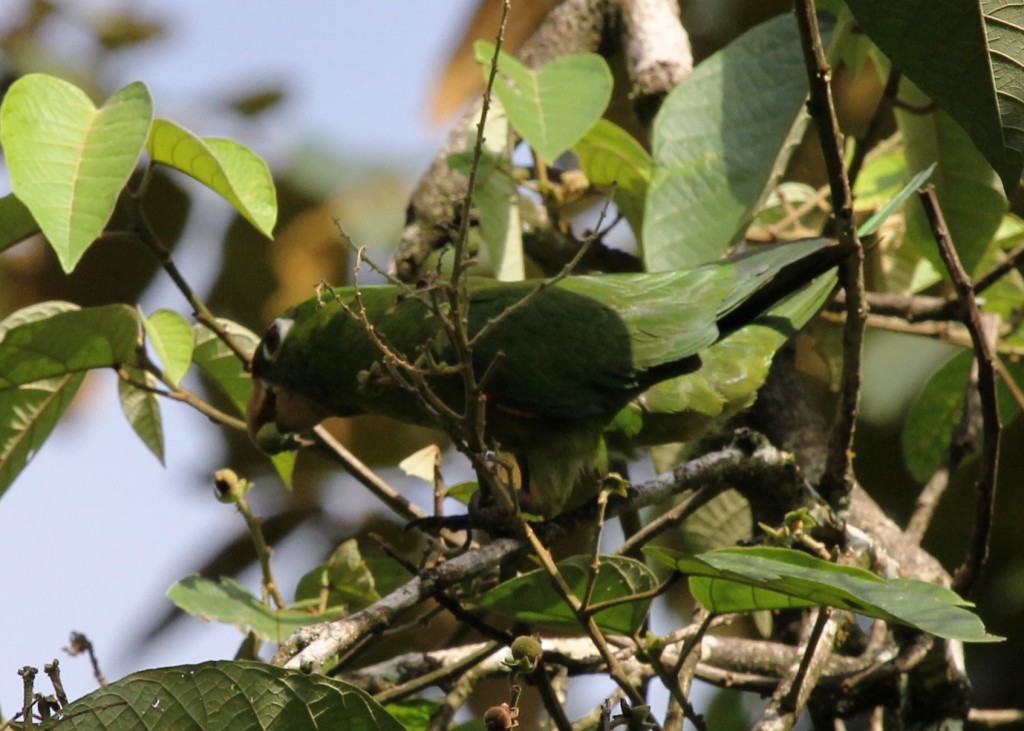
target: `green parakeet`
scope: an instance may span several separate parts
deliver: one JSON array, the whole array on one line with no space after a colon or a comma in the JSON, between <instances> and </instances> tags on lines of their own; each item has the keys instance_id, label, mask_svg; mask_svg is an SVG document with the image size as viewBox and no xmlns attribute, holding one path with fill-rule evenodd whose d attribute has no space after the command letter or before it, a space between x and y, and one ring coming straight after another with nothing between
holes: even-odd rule
<instances>
[{"instance_id":1,"label":"green parakeet","mask_svg":"<svg viewBox=\"0 0 1024 731\"><path fill-rule=\"evenodd\" d=\"M780 301L838 264L847 252L831 239L810 239L759 248L735 258L686 271L566 277L549 286L539 281L504 282L484 279L471 280L468 328L470 338L490 323L490 331L472 348L473 366L478 379L491 369L483 386L486 398L486 435L494 448L514 455L527 476L532 510L550 517L564 508L581 473L601 469L603 430L630 401L655 384L701 369L701 351L762 315ZM412 362L452 363L455 357L431 301L432 289L406 290L394 285L360 287L358 301L354 287L337 288L303 302L276 319L257 348L252 365L254 388L248 411L248 427L256 442L271 452L280 435L305 431L327 417L374 413L421 425L437 425L436 418L384 363L381 344ZM464 387L458 375L431 375L428 382L445 403L461 413ZM366 323L371 323L376 339L368 333Z\"/></svg>"}]
</instances>

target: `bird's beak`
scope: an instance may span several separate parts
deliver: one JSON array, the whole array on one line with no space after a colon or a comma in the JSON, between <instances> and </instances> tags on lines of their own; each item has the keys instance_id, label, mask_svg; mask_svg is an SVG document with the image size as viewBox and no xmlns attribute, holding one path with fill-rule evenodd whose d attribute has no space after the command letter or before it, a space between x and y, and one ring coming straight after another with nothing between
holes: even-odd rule
<instances>
[{"instance_id":1,"label":"bird's beak","mask_svg":"<svg viewBox=\"0 0 1024 731\"><path fill-rule=\"evenodd\" d=\"M254 377L252 393L247 407L247 427L251 438L260 449L271 454L295 448L299 441L296 435L315 426L331 414L323 406L306 397L269 383L258 377Z\"/></svg>"}]
</instances>

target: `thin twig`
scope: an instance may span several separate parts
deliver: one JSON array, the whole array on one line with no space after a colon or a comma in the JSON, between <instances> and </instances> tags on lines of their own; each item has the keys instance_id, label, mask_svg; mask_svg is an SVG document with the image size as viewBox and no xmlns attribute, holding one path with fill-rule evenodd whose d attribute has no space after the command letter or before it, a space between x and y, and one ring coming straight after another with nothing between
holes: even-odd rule
<instances>
[{"instance_id":1,"label":"thin twig","mask_svg":"<svg viewBox=\"0 0 1024 731\"><path fill-rule=\"evenodd\" d=\"M598 519L595 526L591 552L591 562L581 607L586 611L592 611L592 605L593 593L596 586L601 564L600 557L600 548L605 522L608 497L608 492L602 488L597 497Z\"/></svg>"},{"instance_id":2,"label":"thin twig","mask_svg":"<svg viewBox=\"0 0 1024 731\"><path fill-rule=\"evenodd\" d=\"M859 405L862 349L866 317L866 306L864 300L864 252L856 232L851 189L844 162L842 136L834 108L830 86L831 70L826 58L818 26L815 4L812 0L797 0L795 10L810 88L808 107L821 141L831 192L836 236L851 254L840 264L840 278L847 297L847 316L843 336L843 366L840 396L829 439L829 449L821 489L823 496L835 510L843 512L848 508L852 486L852 444Z\"/></svg>"},{"instance_id":3,"label":"thin twig","mask_svg":"<svg viewBox=\"0 0 1024 731\"><path fill-rule=\"evenodd\" d=\"M92 668L94 677L100 686L106 686L108 681L100 669L97 656L93 645L85 634L72 631L69 646L64 648L65 652L69 655L73 657L84 652L88 655Z\"/></svg>"},{"instance_id":4,"label":"thin twig","mask_svg":"<svg viewBox=\"0 0 1024 731\"><path fill-rule=\"evenodd\" d=\"M396 490L379 477L376 473L364 464L342 444L335 439L325 427L319 425L312 430L317 443L323 447L329 455L338 461L348 473L399 516L407 520L414 520L427 517L427 513L404 497Z\"/></svg>"},{"instance_id":5,"label":"thin twig","mask_svg":"<svg viewBox=\"0 0 1024 731\"><path fill-rule=\"evenodd\" d=\"M267 543L262 528L262 519L254 514L244 494L238 494L235 499L235 503L246 524L257 555L261 570L264 602L269 604L272 600L277 609L284 609L287 604L281 594L274 577L271 563L272 549Z\"/></svg>"},{"instance_id":6,"label":"thin twig","mask_svg":"<svg viewBox=\"0 0 1024 731\"><path fill-rule=\"evenodd\" d=\"M816 610L814 623L798 668L796 673L782 703L785 709L798 713L801 709L813 683L808 687L809 674L812 662L831 618L831 610L827 607L821 607Z\"/></svg>"},{"instance_id":7,"label":"thin twig","mask_svg":"<svg viewBox=\"0 0 1024 731\"><path fill-rule=\"evenodd\" d=\"M984 275L978 278L974 285L974 291L975 295L979 295L1019 265L1024 259L1024 245L1021 245L1008 254L1005 259Z\"/></svg>"},{"instance_id":8,"label":"thin twig","mask_svg":"<svg viewBox=\"0 0 1024 731\"><path fill-rule=\"evenodd\" d=\"M481 647L458 661L445 664L430 672L426 672L409 681L380 692L374 695L374 699L381 704L397 701L409 696L433 685L439 685L443 682L450 681L459 677L469 670L477 666L484 660L492 655L504 645L492 641L485 644Z\"/></svg>"},{"instance_id":9,"label":"thin twig","mask_svg":"<svg viewBox=\"0 0 1024 731\"><path fill-rule=\"evenodd\" d=\"M967 721L969 728L971 724L985 728L997 728L1004 727L1017 728L1024 723L1024 709L1015 708L997 709L981 709L973 708L968 711Z\"/></svg>"},{"instance_id":10,"label":"thin twig","mask_svg":"<svg viewBox=\"0 0 1024 731\"><path fill-rule=\"evenodd\" d=\"M594 643L607 665L609 674L635 705L643 705L647 702L636 687L632 684L594 619L585 609L559 571L550 553L533 531L529 524L524 522L523 530L535 554L540 560L542 567L549 576L552 586L575 615L584 630Z\"/></svg>"},{"instance_id":11,"label":"thin twig","mask_svg":"<svg viewBox=\"0 0 1024 731\"><path fill-rule=\"evenodd\" d=\"M44 665L44 671L50 679L56 695L57 700L61 707L68 704L68 699L61 679L59 661L56 657L52 662Z\"/></svg>"},{"instance_id":12,"label":"thin twig","mask_svg":"<svg viewBox=\"0 0 1024 731\"><path fill-rule=\"evenodd\" d=\"M573 727L566 714L563 704L559 698L549 676L545 666L540 666L534 674L537 691L540 696L545 708L558 731L572 731Z\"/></svg>"},{"instance_id":13,"label":"thin twig","mask_svg":"<svg viewBox=\"0 0 1024 731\"><path fill-rule=\"evenodd\" d=\"M975 484L976 498L974 521L969 545L963 561L954 574L953 589L966 596L980 575L987 561L993 516L998 466L1001 426L998 408L993 352L985 332L972 284L959 259L934 192L934 187L929 185L919 195L941 254L965 311L964 323L970 332L978 364L978 389L981 405L983 435L981 463Z\"/></svg>"},{"instance_id":14,"label":"thin twig","mask_svg":"<svg viewBox=\"0 0 1024 731\"><path fill-rule=\"evenodd\" d=\"M38 672L37 668L29 666L25 666L18 671L18 675L22 677L23 683L23 693L22 716L24 720L21 728L30 729L34 727L34 717L32 712L32 708L34 704L34 680Z\"/></svg>"},{"instance_id":15,"label":"thin twig","mask_svg":"<svg viewBox=\"0 0 1024 731\"><path fill-rule=\"evenodd\" d=\"M600 237L602 232L601 227L607 215L612 199L610 195L605 201L600 210L598 220L593 230L584 240L579 249L560 271L553 276L541 281L528 294L505 309L495 317L488 321L469 341L469 346L473 347L492 332L498 325L517 311L526 307L543 292L570 276L592 246Z\"/></svg>"},{"instance_id":16,"label":"thin twig","mask_svg":"<svg viewBox=\"0 0 1024 731\"><path fill-rule=\"evenodd\" d=\"M166 373L150 360L144 349L140 348L138 352L140 367L161 381L167 388L161 388L132 378L128 372L123 369L118 371L118 375L121 380L135 388L144 391L180 402L190 406L214 422L226 427L240 431L245 432L247 428L245 422L220 410L213 406L193 392L179 385L175 385L169 378Z\"/></svg>"},{"instance_id":17,"label":"thin twig","mask_svg":"<svg viewBox=\"0 0 1024 731\"><path fill-rule=\"evenodd\" d=\"M134 204L131 208L134 224L134 231L141 242L147 246L165 271L191 306L196 320L214 333L239 359L242 363L248 365L252 356L219 321L189 284L175 264L169 250L158 237L143 209L141 199L133 195Z\"/></svg>"}]
</instances>

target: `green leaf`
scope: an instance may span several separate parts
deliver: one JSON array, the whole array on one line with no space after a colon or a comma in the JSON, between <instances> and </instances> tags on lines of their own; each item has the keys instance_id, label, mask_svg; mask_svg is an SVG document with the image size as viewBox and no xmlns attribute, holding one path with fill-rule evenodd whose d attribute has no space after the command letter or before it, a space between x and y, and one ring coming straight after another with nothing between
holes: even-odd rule
<instances>
[{"instance_id":1,"label":"green leaf","mask_svg":"<svg viewBox=\"0 0 1024 731\"><path fill-rule=\"evenodd\" d=\"M479 226L488 260L496 278L503 281L519 281L525 277L518 187L513 175L510 160L510 148L511 134L507 119L499 101L494 99L485 125L483 153L479 161L475 180L473 204L479 213ZM472 165L472 152L451 154L448 161L450 167L468 176Z\"/></svg>"},{"instance_id":2,"label":"green leaf","mask_svg":"<svg viewBox=\"0 0 1024 731\"><path fill-rule=\"evenodd\" d=\"M928 380L907 414L902 434L903 449L906 465L916 480L923 483L930 479L943 462L947 454L954 430L962 417L965 391L968 385L974 358L974 351L966 350L957 354L938 369ZM1000 416L1004 423L1010 423L1020 412L1020 406L1003 379L997 379L997 394ZM1024 377L1024 364L1008 362L1004 364L1018 384Z\"/></svg>"},{"instance_id":3,"label":"green leaf","mask_svg":"<svg viewBox=\"0 0 1024 731\"><path fill-rule=\"evenodd\" d=\"M563 57L547 63L538 70L532 70L510 55L501 52L493 90L504 107L513 126L543 160L551 162L573 146L602 116L610 100L613 82L610 70L602 57L596 54L582 54ZM479 40L475 45L477 61L488 71L494 52L494 44Z\"/></svg>"},{"instance_id":4,"label":"green leaf","mask_svg":"<svg viewBox=\"0 0 1024 731\"><path fill-rule=\"evenodd\" d=\"M21 323L7 329L0 344L0 392L40 380L95 368L114 367L133 361L138 332L137 312L125 305L108 305L88 309L59 311L43 318Z\"/></svg>"},{"instance_id":5,"label":"green leaf","mask_svg":"<svg viewBox=\"0 0 1024 731\"><path fill-rule=\"evenodd\" d=\"M269 238L273 238L273 230L277 217L277 197L272 175L266 162L246 146L232 139L208 137L203 140L216 157L227 174L229 181L239 200L244 206L244 210L239 210L259 231ZM231 202L238 209L238 203Z\"/></svg>"},{"instance_id":6,"label":"green leaf","mask_svg":"<svg viewBox=\"0 0 1024 731\"><path fill-rule=\"evenodd\" d=\"M803 105L808 89L798 31L792 15L782 15L755 27L706 60L668 95L656 118L653 133L654 170L648 190L642 238L645 265L648 271L673 271L717 259L747 227L766 192L779 177L807 122ZM827 37L833 24L822 18L822 31Z\"/></svg>"},{"instance_id":7,"label":"green leaf","mask_svg":"<svg viewBox=\"0 0 1024 731\"><path fill-rule=\"evenodd\" d=\"M479 599L480 606L512 619L555 629L581 632L580 624L570 608L552 586L550 578L545 570L538 569L507 581L485 592ZM592 599L593 604L619 599L625 599L636 594L653 590L658 583L654 576L641 562L621 556L602 556ZM650 598L623 602L602 610L593 616L597 624L605 632L628 635L639 628L647 614ZM591 560L589 556L577 555L558 563L558 569L577 598L582 601L591 571Z\"/></svg>"},{"instance_id":8,"label":"green leaf","mask_svg":"<svg viewBox=\"0 0 1024 731\"><path fill-rule=\"evenodd\" d=\"M271 175L265 162L248 148L232 140L216 138L200 138L169 120L158 118L153 123L147 146L152 160L183 172L215 191L224 198L261 233L271 239L277 215L276 193Z\"/></svg>"},{"instance_id":9,"label":"green leaf","mask_svg":"<svg viewBox=\"0 0 1024 731\"><path fill-rule=\"evenodd\" d=\"M316 567L301 578L296 591L296 601L319 601L323 593L327 594L326 606L343 608L347 612L356 611L378 600L380 596L376 590L374 576L359 550L356 539L351 539L342 543L332 554L326 563Z\"/></svg>"},{"instance_id":10,"label":"green leaf","mask_svg":"<svg viewBox=\"0 0 1024 731\"><path fill-rule=\"evenodd\" d=\"M158 400L154 393L135 386L123 379L118 379L118 393L122 410L134 431L161 463L165 464L164 440L161 415ZM134 368L125 368L132 380L152 386L156 385L155 379L150 373Z\"/></svg>"},{"instance_id":11,"label":"green leaf","mask_svg":"<svg viewBox=\"0 0 1024 731\"><path fill-rule=\"evenodd\" d=\"M974 606L949 589L930 583L906 579L884 580L863 569L834 564L792 549L757 547L719 549L691 557L658 546L643 549L647 555L663 564L690 576L691 593L710 611L717 613L814 606L829 606L884 620L910 626L943 638L974 642L994 642L1003 639L987 633L979 618L966 608Z\"/></svg>"},{"instance_id":12,"label":"green leaf","mask_svg":"<svg viewBox=\"0 0 1024 731\"><path fill-rule=\"evenodd\" d=\"M252 380L241 361L212 331L199 323L194 326L195 342L192 361L203 372L222 390L232 403L238 416L244 419L252 389ZM250 353L254 351L260 339L246 327L222 318L219 323L231 333L238 343ZM285 484L290 487L297 455L296 451L283 451L269 458Z\"/></svg>"},{"instance_id":13,"label":"green leaf","mask_svg":"<svg viewBox=\"0 0 1024 731\"><path fill-rule=\"evenodd\" d=\"M84 379L84 373L75 373L27 384L20 387L0 391L0 497L4 493L41 447L71 403ZM0 348L4 336L12 328L63 312L77 310L78 306L67 302L51 301L27 307L12 314L0 323Z\"/></svg>"},{"instance_id":14,"label":"green leaf","mask_svg":"<svg viewBox=\"0 0 1024 731\"><path fill-rule=\"evenodd\" d=\"M252 379L245 369L245 365L217 336L214 332L201 324L197 324L193 326L194 342L193 359L197 367L209 376L228 397L234 406L237 415L244 418L252 388ZM222 319L218 323L227 330L241 347L251 354L259 344L259 338L248 329L236 323Z\"/></svg>"},{"instance_id":15,"label":"green leaf","mask_svg":"<svg viewBox=\"0 0 1024 731\"><path fill-rule=\"evenodd\" d=\"M642 230L644 207L653 165L651 157L641 144L624 130L608 120L600 119L573 147L583 171L592 185L606 187L615 186L613 199L637 236Z\"/></svg>"},{"instance_id":16,"label":"green leaf","mask_svg":"<svg viewBox=\"0 0 1024 731\"><path fill-rule=\"evenodd\" d=\"M0 495L4 492L43 444L71 403L89 369L118 366L133 361L139 326L133 309L121 305L113 305L82 310L70 303L54 301L39 304L14 312L0 324Z\"/></svg>"},{"instance_id":17,"label":"green leaf","mask_svg":"<svg viewBox=\"0 0 1024 731\"><path fill-rule=\"evenodd\" d=\"M141 671L95 691L63 708L54 719L61 731L134 731L138 729L175 729L179 731L260 731L279 728L291 731L323 731L338 729L371 729L375 731L404 731L404 727L361 689L319 674L309 674L250 661L216 661Z\"/></svg>"},{"instance_id":18,"label":"green leaf","mask_svg":"<svg viewBox=\"0 0 1024 731\"><path fill-rule=\"evenodd\" d=\"M10 485L36 454L71 404L85 377L85 373L74 373L58 377L40 380L17 388L0 391L0 497L4 494Z\"/></svg>"},{"instance_id":19,"label":"green leaf","mask_svg":"<svg viewBox=\"0 0 1024 731\"><path fill-rule=\"evenodd\" d=\"M950 234L962 263L969 274L973 274L990 245L1008 205L996 174L960 126L948 115L939 111L926 113L896 109L896 118L904 138L909 171L922 170L930 165L936 165L932 180ZM914 205L908 209L906 239L940 271L946 271L921 205ZM930 100L906 82L901 85L900 100L914 106L927 106Z\"/></svg>"},{"instance_id":20,"label":"green leaf","mask_svg":"<svg viewBox=\"0 0 1024 731\"><path fill-rule=\"evenodd\" d=\"M217 621L237 626L243 633L252 631L265 640L279 644L300 627L341 616L339 611L332 610L319 614L290 609L274 610L258 600L240 583L231 577L221 577L219 581L213 581L197 575L192 575L176 583L168 590L167 595L180 609L201 619Z\"/></svg>"},{"instance_id":21,"label":"green leaf","mask_svg":"<svg viewBox=\"0 0 1024 731\"><path fill-rule=\"evenodd\" d=\"M132 83L113 94L99 110L77 86L45 74L29 74L18 79L7 92L0 110L0 140L5 150L14 193L32 213L57 255L64 270L70 272L85 251L100 234L110 219L117 199L140 158L152 119L152 102L145 86L139 82Z\"/></svg>"},{"instance_id":22,"label":"green leaf","mask_svg":"<svg viewBox=\"0 0 1024 731\"><path fill-rule=\"evenodd\" d=\"M930 377L907 414L902 433L903 450L906 466L917 481L925 483L941 465L949 447L953 431L961 417L965 390L974 358L972 351L963 351L952 358Z\"/></svg>"},{"instance_id":23,"label":"green leaf","mask_svg":"<svg viewBox=\"0 0 1024 731\"><path fill-rule=\"evenodd\" d=\"M880 208L866 221L858 229L858 236L866 237L875 233L884 221L912 195L918 191L929 179L935 168L934 164L921 171L911 178L896 195Z\"/></svg>"},{"instance_id":24,"label":"green leaf","mask_svg":"<svg viewBox=\"0 0 1024 731\"><path fill-rule=\"evenodd\" d=\"M38 233L40 229L28 208L13 194L0 198L0 252Z\"/></svg>"},{"instance_id":25,"label":"green leaf","mask_svg":"<svg viewBox=\"0 0 1024 731\"><path fill-rule=\"evenodd\" d=\"M388 713L405 727L406 731L426 731L431 727L430 722L434 714L441 708L441 704L437 701L420 698L411 698L398 702L386 704L384 708Z\"/></svg>"},{"instance_id":26,"label":"green leaf","mask_svg":"<svg viewBox=\"0 0 1024 731\"><path fill-rule=\"evenodd\" d=\"M1012 195L1018 187L1024 165L1024 67L1021 50L1024 45L1024 14L1019 4L1000 2L962 2L958 0L935 0L919 3L884 0L849 0L848 4L864 31L905 75L955 119L998 173L1007 195ZM936 38L945 39L937 53Z\"/></svg>"},{"instance_id":27,"label":"green leaf","mask_svg":"<svg viewBox=\"0 0 1024 731\"><path fill-rule=\"evenodd\" d=\"M173 385L178 386L191 364L195 338L192 327L186 319L174 311L162 309L156 311L148 318L142 319L147 338L163 365L166 376Z\"/></svg>"},{"instance_id":28,"label":"green leaf","mask_svg":"<svg viewBox=\"0 0 1024 731\"><path fill-rule=\"evenodd\" d=\"M698 553L737 544L750 539L754 534L754 522L750 502L736 489L727 489L714 497L691 514L680 524L678 540L686 553Z\"/></svg>"}]
</instances>

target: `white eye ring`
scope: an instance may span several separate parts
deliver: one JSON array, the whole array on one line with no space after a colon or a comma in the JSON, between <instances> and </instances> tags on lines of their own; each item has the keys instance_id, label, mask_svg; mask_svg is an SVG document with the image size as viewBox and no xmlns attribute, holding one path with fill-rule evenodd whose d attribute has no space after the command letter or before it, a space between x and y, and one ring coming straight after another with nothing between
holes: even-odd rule
<instances>
[{"instance_id":1,"label":"white eye ring","mask_svg":"<svg viewBox=\"0 0 1024 731\"><path fill-rule=\"evenodd\" d=\"M287 318L277 318L271 325L263 339L262 350L263 357L269 362L274 362L282 344L291 328L294 324L294 320Z\"/></svg>"}]
</instances>

